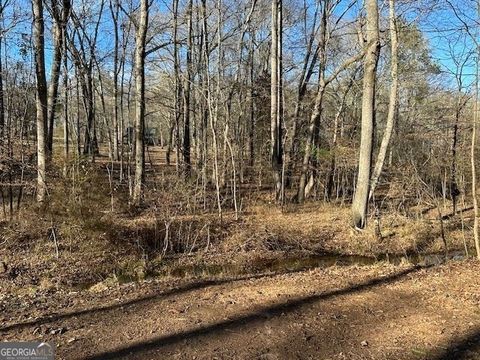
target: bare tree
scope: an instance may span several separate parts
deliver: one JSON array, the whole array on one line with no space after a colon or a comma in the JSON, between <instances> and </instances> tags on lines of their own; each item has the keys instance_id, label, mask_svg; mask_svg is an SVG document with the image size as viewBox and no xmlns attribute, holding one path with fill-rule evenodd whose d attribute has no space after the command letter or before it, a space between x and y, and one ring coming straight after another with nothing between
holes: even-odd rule
<instances>
[{"instance_id":1,"label":"bare tree","mask_svg":"<svg viewBox=\"0 0 480 360\"><path fill-rule=\"evenodd\" d=\"M319 79L314 102L313 110L310 117L301 170L299 185L297 193L297 202L303 203L307 194L314 184L317 171L317 163L313 164L309 177L309 168L312 162L314 147L319 145L320 137L320 123L323 110L323 104L326 90L328 85L333 81L346 69L358 61L364 56L363 50L357 54L352 56L339 65L335 67L330 75L326 77L326 67L328 46L328 20L336 4L328 0L323 3L320 24L320 30L318 43L318 47L316 51L319 61L318 67Z\"/></svg>"},{"instance_id":2,"label":"bare tree","mask_svg":"<svg viewBox=\"0 0 480 360\"><path fill-rule=\"evenodd\" d=\"M480 259L480 248L479 225L479 216L480 218L479 210L477 194L476 159L477 132L478 114L479 108L478 110L479 82L479 69L478 58L477 60L476 69L475 92L474 107L474 111L472 125L471 153L472 188L472 198L474 209L474 223L473 227L474 237L474 241L478 258ZM478 51L477 49L477 54L480 55L480 47Z\"/></svg>"},{"instance_id":3,"label":"bare tree","mask_svg":"<svg viewBox=\"0 0 480 360\"><path fill-rule=\"evenodd\" d=\"M474 209L474 223L473 227L474 239L474 243L476 248L477 258L480 259L480 247L479 224L479 218L480 218L477 194L476 157L477 135L478 114L479 110L478 106L479 96L479 78L480 44L477 42L476 37L472 36L476 49L476 53L477 57L475 67L476 65L475 87L474 110L472 128L471 151L472 190L472 198ZM480 18L480 0L477 0L477 17Z\"/></svg>"},{"instance_id":4,"label":"bare tree","mask_svg":"<svg viewBox=\"0 0 480 360\"><path fill-rule=\"evenodd\" d=\"M54 51L51 74L51 78L48 91L48 118L47 141L47 154L51 155L53 148L53 137L55 116L58 97L58 91L62 60L62 56L65 49L63 45L68 18L70 14L71 6L70 0L63 0L62 8L59 7L58 0L49 0L48 6L53 19L53 29Z\"/></svg>"},{"instance_id":5,"label":"bare tree","mask_svg":"<svg viewBox=\"0 0 480 360\"><path fill-rule=\"evenodd\" d=\"M391 82L389 104L386 126L372 176L369 197L370 199L373 195L382 172L384 164L394 127L397 108L398 80L398 39L396 19L395 8L395 0L389 0L389 19L391 48Z\"/></svg>"},{"instance_id":6,"label":"bare tree","mask_svg":"<svg viewBox=\"0 0 480 360\"><path fill-rule=\"evenodd\" d=\"M67 172L67 168L69 157L69 138L70 134L69 123L69 86L68 65L67 48L65 36L65 33L61 34L64 38L63 45L64 49L63 68L63 82L64 100L63 109L64 131L64 158L65 156L64 174L68 173ZM63 30L66 31L65 27Z\"/></svg>"},{"instance_id":7,"label":"bare tree","mask_svg":"<svg viewBox=\"0 0 480 360\"><path fill-rule=\"evenodd\" d=\"M193 61L192 57L193 45L193 0L189 0L187 11L187 26L188 30L187 41L187 49L186 62L187 72L184 89L184 120L183 143L183 158L185 175L190 177L191 169L191 145L190 124L191 102L191 91L193 76Z\"/></svg>"},{"instance_id":8,"label":"bare tree","mask_svg":"<svg viewBox=\"0 0 480 360\"><path fill-rule=\"evenodd\" d=\"M276 197L277 201L281 199L282 183L283 153L282 139L283 127L283 107L282 60L282 37L283 27L282 0L272 0L271 48L271 156L274 175Z\"/></svg>"},{"instance_id":9,"label":"bare tree","mask_svg":"<svg viewBox=\"0 0 480 360\"><path fill-rule=\"evenodd\" d=\"M364 62L364 70L362 108L361 136L357 183L352 206L353 218L353 224L355 228L362 229L366 226L367 209L370 184L374 126L375 98L376 71L380 49L378 14L378 7L377 0L366 0L365 4L366 8L366 31L367 47Z\"/></svg>"},{"instance_id":10,"label":"bare tree","mask_svg":"<svg viewBox=\"0 0 480 360\"><path fill-rule=\"evenodd\" d=\"M119 113L118 109L119 105L119 88L118 83L120 70L119 61L119 14L120 6L118 2L120 0L109 0L109 6L110 10L113 24L114 36L114 57L113 80L114 91L113 114L113 159L118 161L120 157L119 148Z\"/></svg>"},{"instance_id":11,"label":"bare tree","mask_svg":"<svg viewBox=\"0 0 480 360\"><path fill-rule=\"evenodd\" d=\"M148 0L141 0L139 18L135 25L136 29L135 38L135 82L136 86L135 101L135 138L136 142L135 165L135 173L133 197L133 203L138 205L142 199L143 191L145 160L144 127L145 129L145 53L147 29L148 25L149 5Z\"/></svg>"},{"instance_id":12,"label":"bare tree","mask_svg":"<svg viewBox=\"0 0 480 360\"><path fill-rule=\"evenodd\" d=\"M33 33L34 37L34 50L36 77L37 81L36 88L36 113L37 135L37 201L41 202L45 201L47 190L46 182L45 141L45 126L47 119L47 86L45 70L44 34L43 4L41 0L32 0L33 13L34 19Z\"/></svg>"},{"instance_id":13,"label":"bare tree","mask_svg":"<svg viewBox=\"0 0 480 360\"><path fill-rule=\"evenodd\" d=\"M0 37L0 140L3 140L5 123L5 103L4 99L5 95L4 90L4 73L2 57L2 43L4 40L3 27L0 23L0 33L3 33ZM4 13L7 3L8 5L8 0L4 4L4 0L0 0L0 19L3 18Z\"/></svg>"}]
</instances>

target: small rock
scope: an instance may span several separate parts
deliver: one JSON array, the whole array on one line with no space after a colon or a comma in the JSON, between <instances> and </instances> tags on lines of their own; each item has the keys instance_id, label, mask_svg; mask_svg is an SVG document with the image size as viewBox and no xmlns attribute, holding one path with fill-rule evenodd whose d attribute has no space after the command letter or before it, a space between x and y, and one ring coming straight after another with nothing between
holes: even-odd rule
<instances>
[{"instance_id":1,"label":"small rock","mask_svg":"<svg viewBox=\"0 0 480 360\"><path fill-rule=\"evenodd\" d=\"M69 344L74 342L78 340L79 339L73 338L71 338L67 340L68 345Z\"/></svg>"},{"instance_id":2,"label":"small rock","mask_svg":"<svg viewBox=\"0 0 480 360\"><path fill-rule=\"evenodd\" d=\"M65 327L61 327L56 329L51 329L49 333L49 334L53 335L57 335L65 333L68 330Z\"/></svg>"},{"instance_id":3,"label":"small rock","mask_svg":"<svg viewBox=\"0 0 480 360\"><path fill-rule=\"evenodd\" d=\"M360 346L367 347L369 345L367 341L365 340L360 343L362 345Z\"/></svg>"}]
</instances>

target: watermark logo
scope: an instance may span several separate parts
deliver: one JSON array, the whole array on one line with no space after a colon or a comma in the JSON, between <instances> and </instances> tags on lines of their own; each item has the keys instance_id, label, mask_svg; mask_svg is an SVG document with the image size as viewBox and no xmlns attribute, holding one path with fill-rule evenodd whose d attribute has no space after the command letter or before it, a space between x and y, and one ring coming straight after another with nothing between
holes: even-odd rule
<instances>
[{"instance_id":1,"label":"watermark logo","mask_svg":"<svg viewBox=\"0 0 480 360\"><path fill-rule=\"evenodd\" d=\"M40 342L0 342L0 360L54 360L55 347L52 343Z\"/></svg>"}]
</instances>

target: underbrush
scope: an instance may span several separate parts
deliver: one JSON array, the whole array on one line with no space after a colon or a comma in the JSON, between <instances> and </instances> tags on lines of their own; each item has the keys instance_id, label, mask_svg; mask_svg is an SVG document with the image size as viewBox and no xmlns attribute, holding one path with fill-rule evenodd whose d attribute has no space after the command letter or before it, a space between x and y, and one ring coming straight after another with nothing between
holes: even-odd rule
<instances>
[{"instance_id":1,"label":"underbrush","mask_svg":"<svg viewBox=\"0 0 480 360\"><path fill-rule=\"evenodd\" d=\"M291 204L282 208L273 204L271 191L256 191L256 197L243 193L242 213L237 221L226 189L222 217L218 216L214 189L201 187L196 181L179 181L172 169L167 169L156 176L150 176L146 186L144 206L133 208L129 205L127 181L109 181L105 164L92 165L89 161L72 163L66 176L61 168L53 168L50 178L48 202L41 205L27 201L12 221L4 222L0 243L1 259L8 268L0 276L0 283L4 288L39 287L54 288L62 286L77 287L104 281L108 279L118 282L145 278L152 275L182 275L189 268L194 275L204 268L218 267L220 273L231 268L256 271L256 265L289 258L323 254L376 256L439 252L444 251L444 237L450 250L471 248L471 220L466 212L464 223L457 217L441 222L434 219L411 218L394 212L383 214L380 219L373 216L369 219L370 226L360 233L350 228L350 207L329 203L308 203L302 206Z\"/></svg>"}]
</instances>

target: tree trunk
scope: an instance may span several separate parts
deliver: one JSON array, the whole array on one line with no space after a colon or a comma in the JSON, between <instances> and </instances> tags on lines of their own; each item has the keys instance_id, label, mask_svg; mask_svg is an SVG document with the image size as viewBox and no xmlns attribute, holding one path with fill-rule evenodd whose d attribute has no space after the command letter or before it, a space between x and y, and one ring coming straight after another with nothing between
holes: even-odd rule
<instances>
[{"instance_id":1,"label":"tree trunk","mask_svg":"<svg viewBox=\"0 0 480 360\"><path fill-rule=\"evenodd\" d=\"M283 117L283 108L282 104L283 100L282 83L282 21L282 0L272 0L272 26L271 30L272 34L271 55L271 158L274 177L276 199L281 200L283 157L282 139L283 127L282 119Z\"/></svg>"},{"instance_id":2,"label":"tree trunk","mask_svg":"<svg viewBox=\"0 0 480 360\"><path fill-rule=\"evenodd\" d=\"M133 201L136 205L140 204L143 193L144 170L145 162L144 151L145 153L144 138L145 110L145 50L148 21L148 4L149 0L141 0L140 18L136 27L136 31L135 38L136 42L135 49L135 80L136 84L135 105L136 110L135 117L136 150L135 161L135 173L133 197Z\"/></svg>"},{"instance_id":3,"label":"tree trunk","mask_svg":"<svg viewBox=\"0 0 480 360\"><path fill-rule=\"evenodd\" d=\"M191 149L190 126L190 113L192 70L193 30L193 26L192 22L193 18L193 0L189 0L187 12L187 18L188 36L187 43L188 41L187 50L187 75L184 90L184 121L183 144L183 155L185 176L189 177L191 173Z\"/></svg>"},{"instance_id":4,"label":"tree trunk","mask_svg":"<svg viewBox=\"0 0 480 360\"><path fill-rule=\"evenodd\" d=\"M479 64L480 48L478 43L477 46L476 77L475 82L475 90L474 109L472 129L471 150L472 191L472 197L474 209L474 224L473 229L474 237L474 241L476 249L477 257L480 261L480 248L479 225L479 210L477 194L476 167L476 156L477 134L478 111L479 111L478 105L479 89ZM480 1L477 1L477 7L478 15L480 15Z\"/></svg>"},{"instance_id":5,"label":"tree trunk","mask_svg":"<svg viewBox=\"0 0 480 360\"><path fill-rule=\"evenodd\" d=\"M34 23L33 31L35 66L36 77L37 81L36 88L36 114L37 136L37 201L41 202L45 201L47 189L46 184L45 143L45 126L47 119L47 86L45 70L44 35L44 29L43 6L42 0L32 0Z\"/></svg>"},{"instance_id":6,"label":"tree trunk","mask_svg":"<svg viewBox=\"0 0 480 360\"><path fill-rule=\"evenodd\" d=\"M113 91L114 95L113 112L113 159L118 161L120 157L119 150L119 114L118 110L119 100L118 102L119 93L118 80L120 68L119 67L119 31L118 26L119 10L120 6L119 5L118 0L110 0L109 4L113 23L114 31L114 59L113 82L114 87ZM112 3L115 2L115 5Z\"/></svg>"},{"instance_id":7,"label":"tree trunk","mask_svg":"<svg viewBox=\"0 0 480 360\"><path fill-rule=\"evenodd\" d=\"M315 145L315 140L319 131L321 116L323 108L323 102L326 84L325 81L325 70L327 31L327 14L329 3L325 2L322 9L322 13L319 38L318 55L320 59L319 64L319 82L314 106L309 125L307 136L307 141L305 146L305 150L297 194L297 201L301 204L304 202L307 183L308 172L311 159L312 151ZM303 88L299 90L298 106L300 106L300 102L306 89L306 83ZM299 108L297 108L295 116L298 115Z\"/></svg>"},{"instance_id":8,"label":"tree trunk","mask_svg":"<svg viewBox=\"0 0 480 360\"><path fill-rule=\"evenodd\" d=\"M366 14L367 48L364 63L363 98L362 99L362 111L360 153L359 158L358 172L356 189L352 205L353 221L353 225L359 229L363 229L366 225L368 200L370 185L374 124L375 100L375 91L376 71L380 48L378 18L378 7L377 0L366 0Z\"/></svg>"},{"instance_id":9,"label":"tree trunk","mask_svg":"<svg viewBox=\"0 0 480 360\"><path fill-rule=\"evenodd\" d=\"M61 15L55 0L51 2L53 22L53 29L54 51L52 66L50 83L48 91L48 118L47 141L47 152L48 156L52 156L53 146L53 137L55 116L58 97L58 91L62 60L62 55L65 56L67 55L62 53L65 51L63 44L65 40L64 33L70 12L71 5L70 0L63 0L63 5Z\"/></svg>"},{"instance_id":10,"label":"tree trunk","mask_svg":"<svg viewBox=\"0 0 480 360\"><path fill-rule=\"evenodd\" d=\"M252 169L251 170L253 174L253 168L255 164L255 103L254 82L254 78L255 54L254 50L255 34L252 29L250 37L251 37L249 45L249 165Z\"/></svg>"},{"instance_id":11,"label":"tree trunk","mask_svg":"<svg viewBox=\"0 0 480 360\"><path fill-rule=\"evenodd\" d=\"M0 38L0 141L3 142L5 129L5 113L4 92L4 78L3 71L2 48L3 42L4 40L2 35ZM0 7L3 13L3 1L0 1ZM0 31L4 32L1 28ZM4 149L0 149L1 152Z\"/></svg>"},{"instance_id":12,"label":"tree trunk","mask_svg":"<svg viewBox=\"0 0 480 360\"><path fill-rule=\"evenodd\" d=\"M166 160L168 166L171 162L171 154L174 147L178 150L178 126L181 114L180 110L181 106L180 104L181 100L179 65L178 48L178 0L172 0L173 22L173 45L174 67L174 85L173 108L174 115L169 128L169 140L166 155ZM176 160L177 168L179 160L178 156ZM175 142L174 137L177 138L176 145Z\"/></svg>"},{"instance_id":13,"label":"tree trunk","mask_svg":"<svg viewBox=\"0 0 480 360\"><path fill-rule=\"evenodd\" d=\"M63 58L64 66L63 80L64 100L63 114L64 120L64 158L65 163L64 168L64 174L66 175L67 171L69 156L69 123L68 110L69 112L68 103L69 99L68 94L69 89L68 86L68 58L66 55L67 48L66 46L65 35L63 32L62 35L64 38L63 44L64 48L64 60ZM64 33L67 29L63 29Z\"/></svg>"},{"instance_id":14,"label":"tree trunk","mask_svg":"<svg viewBox=\"0 0 480 360\"><path fill-rule=\"evenodd\" d=\"M389 105L386 127L382 140L372 177L370 190L369 194L369 198L372 198L382 172L384 164L394 127L397 107L398 81L398 39L395 10L395 0L389 0L390 12L389 16L391 45L391 76L392 84L391 82Z\"/></svg>"},{"instance_id":15,"label":"tree trunk","mask_svg":"<svg viewBox=\"0 0 480 360\"><path fill-rule=\"evenodd\" d=\"M295 163L298 159L298 150L300 145L300 141L299 137L301 128L300 116L303 106L303 102L307 89L307 85L314 72L319 53L319 45L314 50L314 45L316 36L318 11L320 6L318 1L312 23L310 32L308 35L308 42L306 52L304 57L302 70L297 90L297 100L295 106L291 135L288 137L286 147L287 148L285 162L286 166L285 181L285 186L291 187L292 183L292 177ZM304 2L304 22L306 22L307 14L306 6L308 6L306 2Z\"/></svg>"}]
</instances>

